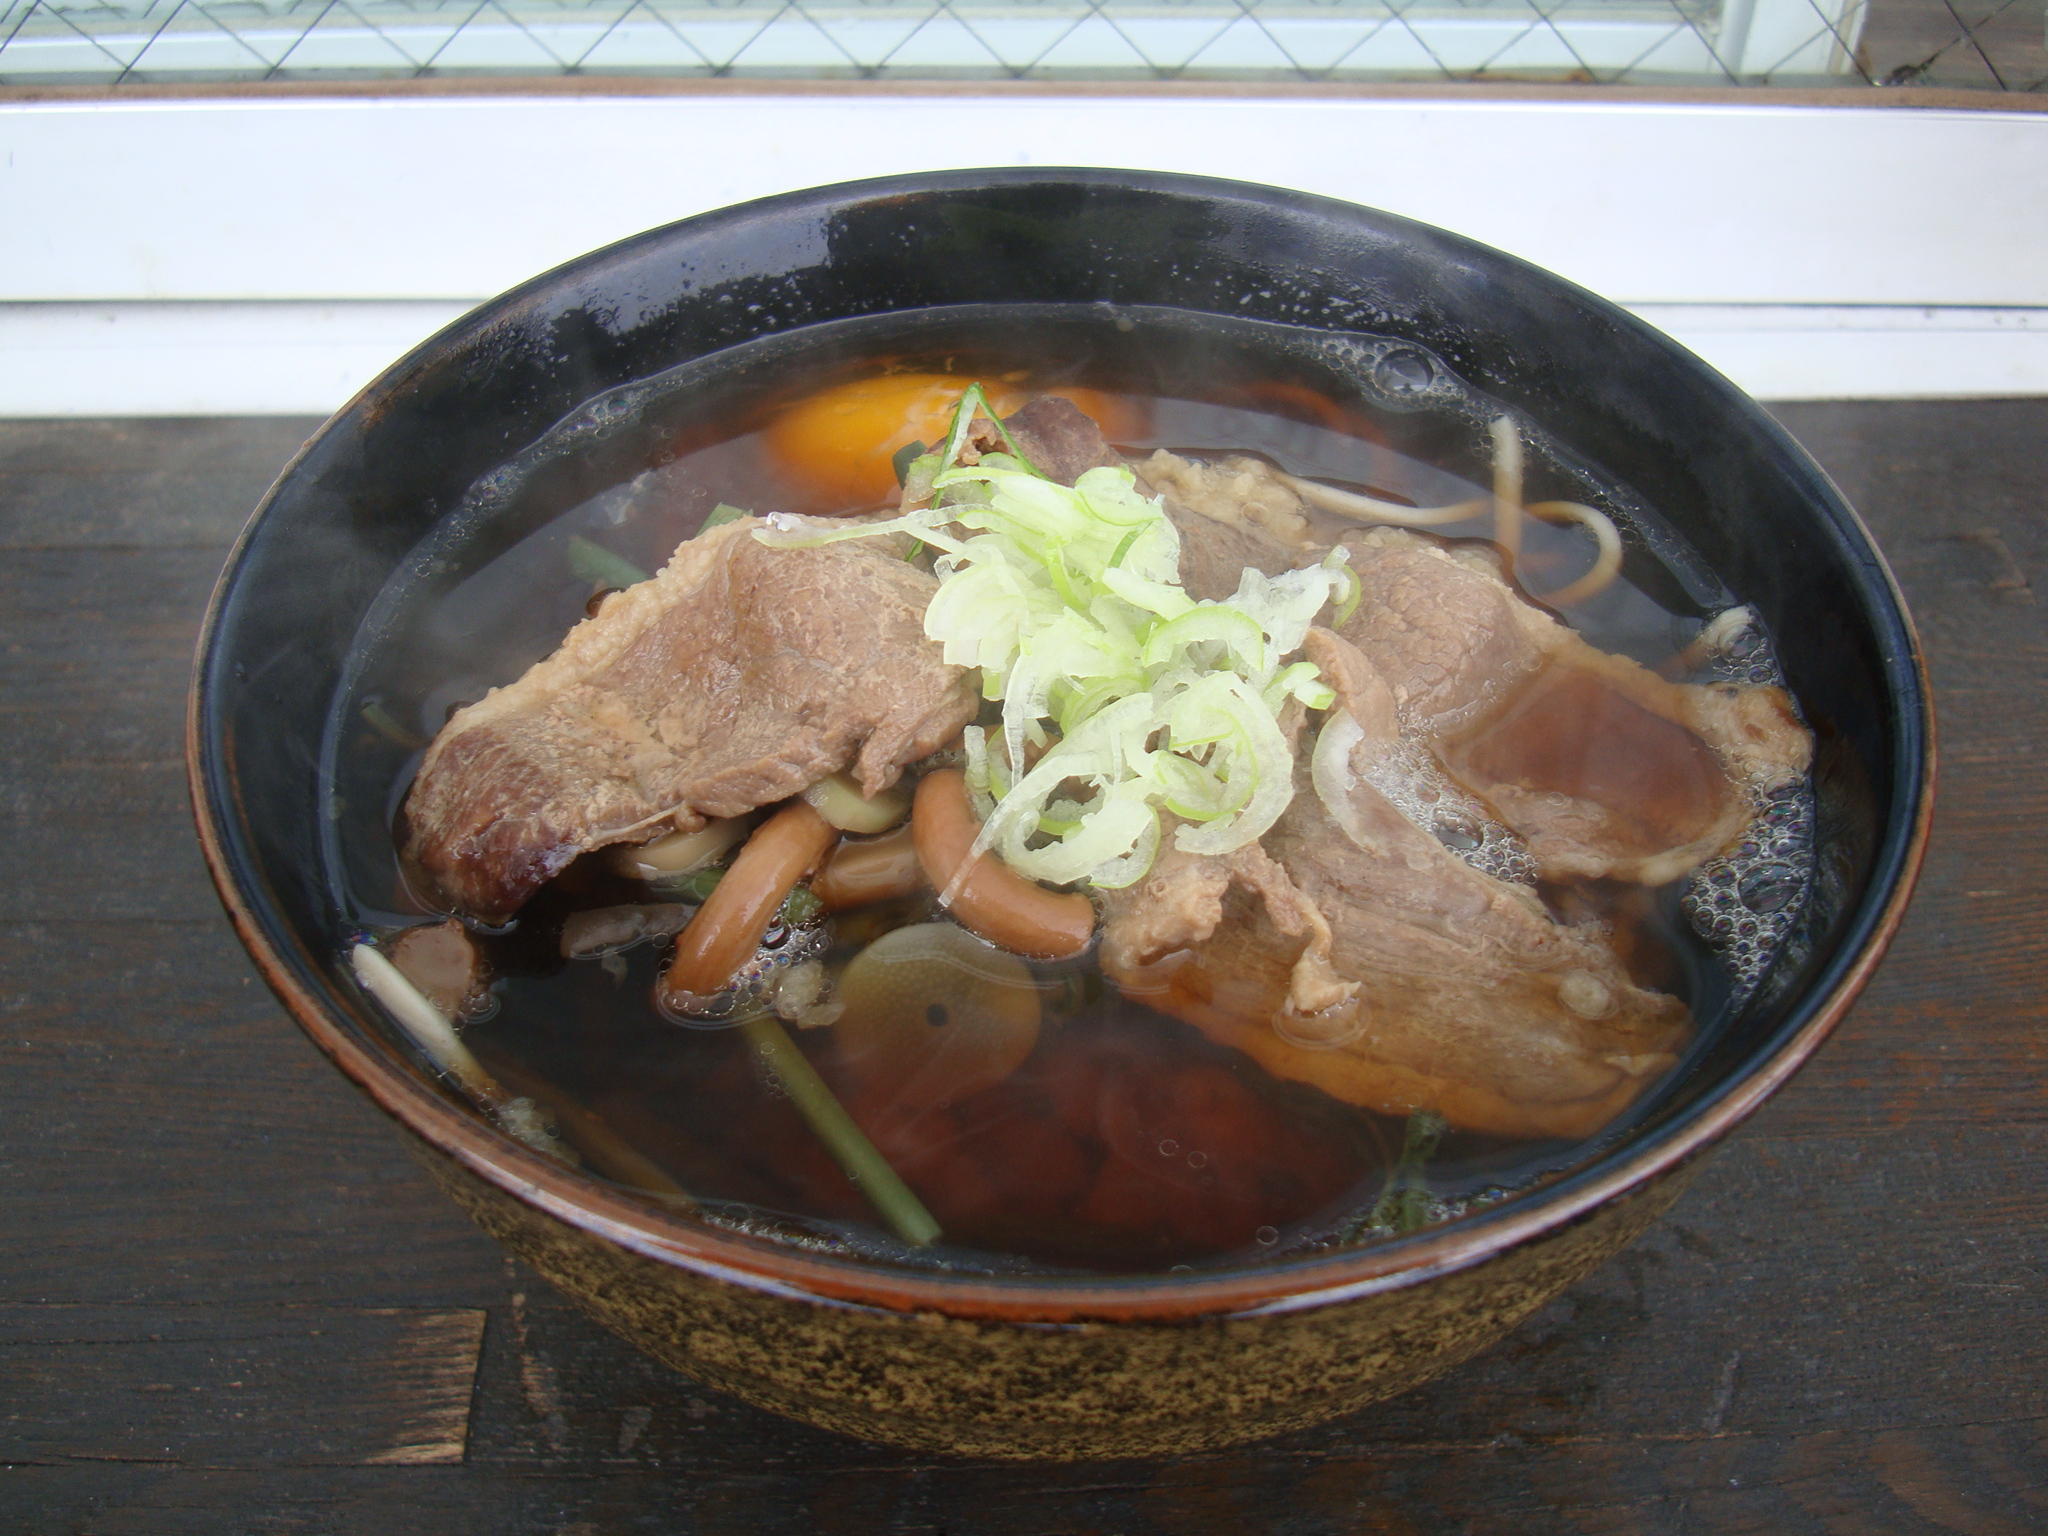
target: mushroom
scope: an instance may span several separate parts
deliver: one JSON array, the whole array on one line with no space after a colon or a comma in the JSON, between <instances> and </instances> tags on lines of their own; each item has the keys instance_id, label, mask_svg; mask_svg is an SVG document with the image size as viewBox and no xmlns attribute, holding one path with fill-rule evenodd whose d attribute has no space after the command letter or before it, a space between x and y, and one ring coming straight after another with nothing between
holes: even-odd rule
<instances>
[{"instance_id":1,"label":"mushroom","mask_svg":"<svg viewBox=\"0 0 2048 1536\"><path fill-rule=\"evenodd\" d=\"M843 1013L833 1029L841 1059L867 1094L910 1109L948 1104L997 1084L1016 1070L1035 1048L1040 1028L1040 998L1030 970L1020 959L950 923L929 923L897 929L865 948L847 967L839 983Z\"/></svg>"}]
</instances>

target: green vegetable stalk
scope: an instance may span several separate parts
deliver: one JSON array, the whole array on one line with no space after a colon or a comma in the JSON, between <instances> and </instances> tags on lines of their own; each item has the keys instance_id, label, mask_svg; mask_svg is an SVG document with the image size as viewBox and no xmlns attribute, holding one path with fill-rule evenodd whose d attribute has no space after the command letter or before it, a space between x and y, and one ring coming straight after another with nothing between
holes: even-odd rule
<instances>
[{"instance_id":1,"label":"green vegetable stalk","mask_svg":"<svg viewBox=\"0 0 2048 1536\"><path fill-rule=\"evenodd\" d=\"M648 579L648 574L622 557L579 535L574 535L567 541L567 560L571 571L578 579L602 583L608 587L623 588L632 586Z\"/></svg>"},{"instance_id":2,"label":"green vegetable stalk","mask_svg":"<svg viewBox=\"0 0 2048 1536\"><path fill-rule=\"evenodd\" d=\"M911 1246L927 1246L940 1236L941 1227L850 1116L773 1015L761 1013L742 1021L742 1033L791 1096L792 1102L824 1146L896 1234Z\"/></svg>"},{"instance_id":3,"label":"green vegetable stalk","mask_svg":"<svg viewBox=\"0 0 2048 1536\"><path fill-rule=\"evenodd\" d=\"M1435 1111L1421 1110L1408 1117L1402 1150L1380 1197L1371 1210L1353 1219L1343 1236L1353 1242L1374 1229L1405 1233L1415 1231L1438 1219L1437 1201L1426 1186L1425 1167L1448 1128L1444 1117Z\"/></svg>"}]
</instances>

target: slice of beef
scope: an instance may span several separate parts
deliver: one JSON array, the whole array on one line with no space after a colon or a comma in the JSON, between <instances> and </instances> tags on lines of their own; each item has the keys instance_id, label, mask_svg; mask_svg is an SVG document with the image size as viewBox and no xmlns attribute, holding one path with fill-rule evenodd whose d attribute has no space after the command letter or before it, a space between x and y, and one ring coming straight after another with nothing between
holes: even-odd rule
<instances>
[{"instance_id":1,"label":"slice of beef","mask_svg":"<svg viewBox=\"0 0 2048 1536\"><path fill-rule=\"evenodd\" d=\"M1123 457L1105 440L1097 424L1070 401L1056 397L1043 397L1031 401L1003 420L1001 429L987 417L976 416L969 424L954 463L971 467L990 454L1009 454L1012 442L1034 468L1059 484L1071 486L1091 468L1124 466ZM905 512L931 506L934 494L932 483L936 470L915 470L906 478L898 509Z\"/></svg>"},{"instance_id":2,"label":"slice of beef","mask_svg":"<svg viewBox=\"0 0 2048 1536\"><path fill-rule=\"evenodd\" d=\"M1561 626L1520 600L1477 553L1453 552L1424 537L1393 529L1374 529L1343 540L1361 587L1359 604L1338 631L1367 657L1390 688L1405 720L1433 737L1455 728L1493 700L1513 691L1565 637Z\"/></svg>"},{"instance_id":3,"label":"slice of beef","mask_svg":"<svg viewBox=\"0 0 2048 1536\"><path fill-rule=\"evenodd\" d=\"M1142 478L1184 512L1240 530L1270 559L1283 556L1293 562L1312 550L1319 555L1308 513L1299 495L1264 460L1235 454L1210 461L1189 459L1160 448L1137 468Z\"/></svg>"},{"instance_id":4,"label":"slice of beef","mask_svg":"<svg viewBox=\"0 0 2048 1536\"><path fill-rule=\"evenodd\" d=\"M1609 877L1656 885L1677 878L1734 841L1749 824L1756 795L1798 780L1810 760L1811 741L1786 694L1777 688L1674 684L1629 659L1605 653L1513 592L1484 557L1459 555L1411 532L1381 528L1345 541L1362 589L1359 607L1339 629L1387 683L1406 729L1430 745L1451 775L1525 841L1542 874L1551 879Z\"/></svg>"},{"instance_id":5,"label":"slice of beef","mask_svg":"<svg viewBox=\"0 0 2048 1536\"><path fill-rule=\"evenodd\" d=\"M1071 486L1091 468L1124 466L1124 458L1107 442L1097 423L1064 397L1044 396L1031 401L1001 421L1010 443L994 422L978 415L971 421L955 463L972 466L991 453L1009 453L1011 441L1036 470L1060 484ZM912 506L920 491L907 485L905 507Z\"/></svg>"},{"instance_id":6,"label":"slice of beef","mask_svg":"<svg viewBox=\"0 0 2048 1536\"><path fill-rule=\"evenodd\" d=\"M1124 466L1122 455L1107 442L1096 422L1071 401L1055 396L1044 396L1031 401L1003 420L1020 447L1036 469L1055 481L1071 487L1087 469Z\"/></svg>"},{"instance_id":7,"label":"slice of beef","mask_svg":"<svg viewBox=\"0 0 2048 1536\"><path fill-rule=\"evenodd\" d=\"M1165 511L1181 535L1180 575L1183 588L1196 600L1221 600L1235 595L1246 567L1275 576L1308 558L1308 526L1298 498L1260 461L1236 456L1212 465L1159 450L1137 468L1141 485L1148 493L1163 496Z\"/></svg>"},{"instance_id":8,"label":"slice of beef","mask_svg":"<svg viewBox=\"0 0 2048 1536\"><path fill-rule=\"evenodd\" d=\"M1355 651L1327 671L1359 738L1330 775L1343 818L1333 818L1302 769L1294 802L1257 849L1240 850L1226 859L1195 859L1169 848L1145 882L1110 899L1100 948L1105 969L1125 992L1193 1024L1216 1041L1242 1050L1278 1076L1306 1082L1339 1099L1393 1115L1432 1108L1463 1128L1510 1136L1584 1136L1600 1128L1672 1064L1690 1023L1682 1003L1634 984L1601 931L1558 924L1528 890L1477 871L1403 816L1395 805L1413 750L1400 736L1393 693L1364 658Z\"/></svg>"},{"instance_id":9,"label":"slice of beef","mask_svg":"<svg viewBox=\"0 0 2048 1536\"><path fill-rule=\"evenodd\" d=\"M883 541L854 540L812 549L771 549L750 537L761 521L749 517L685 542L660 575L617 594L520 679L455 715L431 745L407 800L408 857L456 910L487 923L507 920L538 887L583 852L739 814L795 794L825 775L849 767L870 795L896 781L903 767L944 745L977 713L979 693L966 670L944 664L921 624L935 579L907 564Z\"/></svg>"}]
</instances>

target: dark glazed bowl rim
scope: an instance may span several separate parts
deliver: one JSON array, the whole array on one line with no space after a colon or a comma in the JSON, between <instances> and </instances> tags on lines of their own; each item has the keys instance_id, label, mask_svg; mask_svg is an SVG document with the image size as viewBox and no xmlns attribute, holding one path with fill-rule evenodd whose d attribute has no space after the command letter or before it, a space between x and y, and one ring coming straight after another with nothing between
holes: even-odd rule
<instances>
[{"instance_id":1,"label":"dark glazed bowl rim","mask_svg":"<svg viewBox=\"0 0 2048 1536\"><path fill-rule=\"evenodd\" d=\"M231 553L202 627L188 709L187 760L195 817L206 862L235 929L273 991L321 1051L403 1127L489 1184L564 1224L700 1277L807 1302L1012 1322L1167 1321L1305 1310L1421 1283L1575 1223L1603 1204L1663 1176L1721 1139L1793 1075L1840 1021L1874 970L1901 921L1926 848L1934 797L1933 716L1923 661L1902 597L1865 527L1816 465L1753 401L1691 354L1620 309L1545 272L1542 279L1686 372L1762 433L1837 544L1851 552L1850 579L1885 640L1883 664L1892 715L1883 728L1901 775L1859 904L1843 923L1832 954L1774 1033L1751 1052L1746 1070L1728 1076L1663 1125L1598 1155L1548 1187L1434 1230L1374 1245L1216 1273L1138 1277L1018 1279L927 1273L848 1262L746 1238L674 1215L537 1155L438 1093L392 1050L358 1033L326 996L318 969L265 912L251 852L235 833L236 795L225 766L216 641L252 541L299 468L342 423L379 416L437 356L528 305L626 254L786 210L824 210L921 194L1060 184L1243 202L1417 235L1529 275L1538 270L1492 249L1400 218L1305 194L1207 178L1083 169L965 171L889 178L795 192L678 221L574 260L482 306L409 352L320 428L266 494Z\"/></svg>"}]
</instances>

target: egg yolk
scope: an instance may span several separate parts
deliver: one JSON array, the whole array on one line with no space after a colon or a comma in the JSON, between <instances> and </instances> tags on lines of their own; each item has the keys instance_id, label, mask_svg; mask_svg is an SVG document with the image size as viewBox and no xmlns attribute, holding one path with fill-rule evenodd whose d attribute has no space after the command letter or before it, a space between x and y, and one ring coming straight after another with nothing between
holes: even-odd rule
<instances>
[{"instance_id":1,"label":"egg yolk","mask_svg":"<svg viewBox=\"0 0 2048 1536\"><path fill-rule=\"evenodd\" d=\"M949 430L958 402L973 378L929 373L898 373L856 380L827 389L790 407L767 428L764 444L772 461L815 505L809 511L853 514L894 503L899 488L892 457L910 443L938 444ZM1010 414L1036 395L1049 394L1070 400L1113 438L1129 433L1137 419L1133 408L1118 396L1074 386L1032 391L983 380L991 403L1000 414Z\"/></svg>"}]
</instances>

